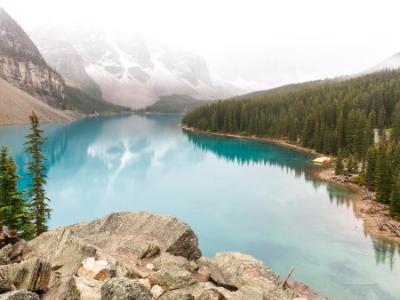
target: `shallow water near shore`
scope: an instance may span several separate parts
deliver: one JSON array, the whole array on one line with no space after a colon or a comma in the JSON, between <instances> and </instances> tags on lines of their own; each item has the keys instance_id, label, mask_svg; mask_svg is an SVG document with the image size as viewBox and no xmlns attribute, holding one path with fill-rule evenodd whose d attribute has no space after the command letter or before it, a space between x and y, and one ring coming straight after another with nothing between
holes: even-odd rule
<instances>
[{"instance_id":1,"label":"shallow water near shore","mask_svg":"<svg viewBox=\"0 0 400 300\"><path fill-rule=\"evenodd\" d=\"M179 127L180 116L136 116L132 115L87 119L71 123L43 125L48 141L45 151L48 158L48 195L51 200L52 216L51 227L92 220L114 211L136 211L145 210L155 213L172 215L190 224L198 236L203 254L209 257L220 251L236 251L248 253L263 261L283 277L292 266L296 267L293 279L303 281L322 295L335 299L400 299L400 279L399 251L394 245L365 236L362 221L354 216L352 197L356 196L350 190L319 181L310 175L312 167L309 155L267 143L249 140L219 137L182 131ZM0 126L0 144L7 144L16 156L20 175L24 174L23 162L27 159L23 151L23 145L28 126ZM26 187L28 181L25 177L21 182L21 187Z\"/></svg>"}]
</instances>

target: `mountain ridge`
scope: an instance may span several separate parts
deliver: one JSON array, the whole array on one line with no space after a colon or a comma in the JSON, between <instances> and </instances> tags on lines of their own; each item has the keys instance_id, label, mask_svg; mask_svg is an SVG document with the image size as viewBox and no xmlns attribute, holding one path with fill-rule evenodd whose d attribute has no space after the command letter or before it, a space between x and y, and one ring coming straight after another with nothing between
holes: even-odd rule
<instances>
[{"instance_id":1,"label":"mountain ridge","mask_svg":"<svg viewBox=\"0 0 400 300\"><path fill-rule=\"evenodd\" d=\"M149 40L134 34L124 36L98 28L89 30L82 29L78 34L55 29L34 33L32 36L43 53L48 52L44 55L50 65L56 66L47 56L58 56L55 52L49 54L48 40L57 38L70 45L80 56L83 60L84 69L88 75L101 89L104 99L112 103L137 108L143 108L156 102L160 96L166 96L175 94L186 95L199 99L219 99L242 93L241 89L225 84L219 84L212 80L206 61L198 55L167 46L155 41ZM47 44L39 41L39 35L47 35ZM65 76L61 69L57 69Z\"/></svg>"}]
</instances>

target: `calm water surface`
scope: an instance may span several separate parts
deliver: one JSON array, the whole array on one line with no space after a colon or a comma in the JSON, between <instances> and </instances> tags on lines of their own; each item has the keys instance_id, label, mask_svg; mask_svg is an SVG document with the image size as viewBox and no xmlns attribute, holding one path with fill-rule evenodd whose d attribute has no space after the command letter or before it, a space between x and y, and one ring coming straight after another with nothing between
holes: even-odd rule
<instances>
[{"instance_id":1,"label":"calm water surface","mask_svg":"<svg viewBox=\"0 0 400 300\"><path fill-rule=\"evenodd\" d=\"M275 271L284 276L291 266L295 266L295 279L304 281L319 292L334 299L400 299L400 278L399 251L393 245L372 239L364 234L361 220L355 218L352 202L353 194L348 190L316 181L305 173L311 168L309 156L273 145L259 142L208 136L182 132L177 125L181 118L174 116L120 116L116 117L89 119L67 124L52 124L43 126L49 139L46 149L48 160L48 193L53 211L50 225L53 227L97 218L114 211L137 211L144 210L156 213L173 215L190 224L199 237L204 255L211 256L220 251L239 251L248 253L262 260ZM24 174L23 163L26 159L22 149L27 126L0 127L0 144L7 144L13 151L18 161L20 175ZM20 184L26 187L26 180Z\"/></svg>"}]
</instances>

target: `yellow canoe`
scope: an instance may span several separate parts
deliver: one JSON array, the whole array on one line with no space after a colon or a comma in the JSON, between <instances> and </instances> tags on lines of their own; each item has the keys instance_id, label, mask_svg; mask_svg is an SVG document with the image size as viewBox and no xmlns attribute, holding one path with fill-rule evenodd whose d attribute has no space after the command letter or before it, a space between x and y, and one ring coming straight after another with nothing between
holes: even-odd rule
<instances>
[{"instance_id":1,"label":"yellow canoe","mask_svg":"<svg viewBox=\"0 0 400 300\"><path fill-rule=\"evenodd\" d=\"M330 157L324 156L319 157L315 158L312 162L314 163L321 164L327 164L333 161L332 160Z\"/></svg>"}]
</instances>

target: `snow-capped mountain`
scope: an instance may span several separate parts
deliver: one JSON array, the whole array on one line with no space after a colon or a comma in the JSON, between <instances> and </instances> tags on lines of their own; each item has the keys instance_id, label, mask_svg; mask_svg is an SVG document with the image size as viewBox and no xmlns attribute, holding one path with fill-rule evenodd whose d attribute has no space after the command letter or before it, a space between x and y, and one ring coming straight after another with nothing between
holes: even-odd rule
<instances>
[{"instance_id":1,"label":"snow-capped mountain","mask_svg":"<svg viewBox=\"0 0 400 300\"><path fill-rule=\"evenodd\" d=\"M101 89L103 98L113 103L134 108L141 108L153 103L158 100L160 96L173 94L188 95L198 99L212 99L225 98L238 94L243 91L230 85L221 85L212 81L207 65L204 59L200 56L133 35L124 36L98 29L92 29L69 33L49 32L45 33L47 40L52 36L69 43L82 58L82 62L78 59L69 59L54 47L50 47L44 40L38 41L39 49L45 53L45 58L52 58L48 60L62 75L64 71L57 67L54 63L62 64L60 60L67 60L64 64L84 64L84 68L89 77L94 80ZM68 78L67 74L63 75Z\"/></svg>"},{"instance_id":2,"label":"snow-capped mountain","mask_svg":"<svg viewBox=\"0 0 400 300\"><path fill-rule=\"evenodd\" d=\"M371 68L366 71L365 73L372 73L381 71L386 70L395 70L400 68L400 52L399 52Z\"/></svg>"}]
</instances>

